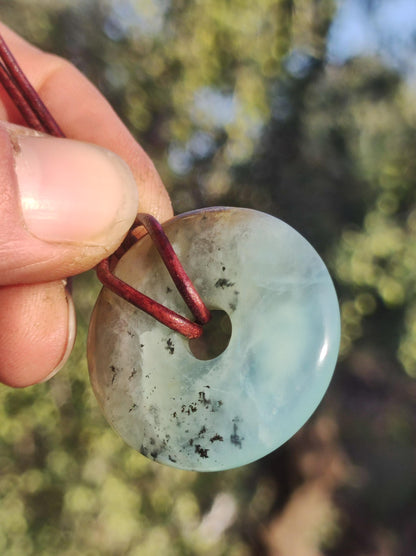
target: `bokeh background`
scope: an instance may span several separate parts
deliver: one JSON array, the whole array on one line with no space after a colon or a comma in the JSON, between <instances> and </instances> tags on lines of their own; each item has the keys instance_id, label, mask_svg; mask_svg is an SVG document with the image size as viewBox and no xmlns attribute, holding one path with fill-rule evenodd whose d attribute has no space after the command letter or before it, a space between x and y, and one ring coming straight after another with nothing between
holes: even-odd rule
<instances>
[{"instance_id":1,"label":"bokeh background","mask_svg":"<svg viewBox=\"0 0 416 556\"><path fill-rule=\"evenodd\" d=\"M416 548L416 5L414 0L188 0L0 0L0 18L33 43L70 59L98 86L155 162L171 194L176 213L211 205L245 206L265 211L284 219L310 240L330 268L340 297L343 331L340 361L325 399L305 427L279 450L253 465L224 473L202 474L178 471L155 464L126 447L103 420L89 385L85 354L88 320L99 286L92 272L75 279L79 332L75 352L65 369L47 384L18 391L0 387L0 554L7 556L156 556L249 556L253 555L290 556L415 556Z\"/></svg>"}]
</instances>

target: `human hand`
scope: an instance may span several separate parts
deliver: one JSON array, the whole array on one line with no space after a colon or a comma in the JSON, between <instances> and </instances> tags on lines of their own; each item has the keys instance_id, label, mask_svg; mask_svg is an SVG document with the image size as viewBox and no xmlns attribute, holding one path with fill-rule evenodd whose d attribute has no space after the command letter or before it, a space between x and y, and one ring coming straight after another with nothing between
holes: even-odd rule
<instances>
[{"instance_id":1,"label":"human hand","mask_svg":"<svg viewBox=\"0 0 416 556\"><path fill-rule=\"evenodd\" d=\"M65 278L90 269L116 249L131 225L138 210L151 213L163 222L173 214L166 191L151 161L133 138L106 101L87 79L65 60L43 52L29 44L0 23L0 31L27 76L69 139L59 139L41 135L10 124L23 124L21 117L4 91L0 90L0 291L0 381L11 386L27 386L47 379L61 368L69 356L75 336L75 321L73 304L66 286Z\"/></svg>"}]
</instances>

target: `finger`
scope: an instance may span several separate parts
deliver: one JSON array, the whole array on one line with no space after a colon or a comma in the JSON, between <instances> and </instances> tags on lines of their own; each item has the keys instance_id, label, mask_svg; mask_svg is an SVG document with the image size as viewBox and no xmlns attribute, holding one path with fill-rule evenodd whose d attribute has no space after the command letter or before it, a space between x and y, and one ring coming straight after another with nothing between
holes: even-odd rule
<instances>
[{"instance_id":1,"label":"finger","mask_svg":"<svg viewBox=\"0 0 416 556\"><path fill-rule=\"evenodd\" d=\"M92 267L116 249L133 221L137 210L137 188L133 177L127 165L116 155L101 148L76 141L28 134L26 130L9 125L0 127L0 233L0 285L51 281L82 272Z\"/></svg>"},{"instance_id":2,"label":"finger","mask_svg":"<svg viewBox=\"0 0 416 556\"><path fill-rule=\"evenodd\" d=\"M108 103L91 83L71 64L59 57L42 52L19 37L5 26L0 23L0 30L27 76L67 136L102 146L121 156L130 167L138 185L141 212L149 212L163 221L172 216L172 209L168 195L152 162L119 119ZM7 115L7 103L2 105L5 114L12 118L17 116L9 106Z\"/></svg>"},{"instance_id":3,"label":"finger","mask_svg":"<svg viewBox=\"0 0 416 556\"><path fill-rule=\"evenodd\" d=\"M44 380L59 369L67 359L72 348L75 336L75 319L73 305L68 295L63 281L49 283L20 286L10 286L0 288L0 381L11 386L18 387L27 386Z\"/></svg>"},{"instance_id":4,"label":"finger","mask_svg":"<svg viewBox=\"0 0 416 556\"><path fill-rule=\"evenodd\" d=\"M65 210L54 224L67 223L53 234L38 209L56 207L48 213L57 213L56 202L62 210L66 202L58 193L46 202L43 194L50 192L52 180L40 181L43 203L31 202L37 198L24 184L27 166L21 161L39 159L41 168L47 168L46 176L51 177L51 166L45 159L52 146L40 147L32 139L13 141L18 153L25 155L14 162L11 140L0 129L0 150L3 156L0 162L0 211L4 216L0 225L0 274L6 285L21 281L50 280L77 273L89 268L106 255L120 240L120 229L104 240L103 230L73 238L69 232L75 233L81 229L93 232L87 225L95 220L87 210L75 211L73 220L79 224L70 226L71 220ZM60 58L42 53L0 24L0 30L26 73L58 121L67 136L106 147L123 158L131 168L138 185L141 201L140 210L150 212L162 220L171 216L172 212L168 196L152 163L96 89L72 66ZM42 379L66 358L71 346L69 341L68 306L62 305L62 290L49 282L47 286L9 286L0 289L0 326L1 380L16 386L31 384ZM0 110L9 121L22 123L13 105L0 89ZM70 205L87 207L88 203L79 201L83 183L87 188L88 182L81 180L81 184L66 201ZM124 212L122 218L116 219L113 226L126 230L132 214ZM73 158L61 165L62 175L73 171ZM130 188L126 186L123 192L124 199L136 208ZM88 198L97 201L97 189ZM98 197L101 205L106 188ZM59 189L63 193L65 184L61 182ZM16 334L10 335L10 323ZM54 147L62 154L64 147ZM107 192L107 207L111 197Z\"/></svg>"}]
</instances>

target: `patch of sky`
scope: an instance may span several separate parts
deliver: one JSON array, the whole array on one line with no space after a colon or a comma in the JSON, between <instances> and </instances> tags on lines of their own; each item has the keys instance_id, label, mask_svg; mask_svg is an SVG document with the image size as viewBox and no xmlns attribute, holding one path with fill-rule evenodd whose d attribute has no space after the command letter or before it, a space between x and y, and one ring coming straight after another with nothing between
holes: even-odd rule
<instances>
[{"instance_id":1,"label":"patch of sky","mask_svg":"<svg viewBox=\"0 0 416 556\"><path fill-rule=\"evenodd\" d=\"M296 79L301 79L307 76L315 59L305 51L298 49L294 49L289 53L284 61L284 66L286 70L290 75Z\"/></svg>"},{"instance_id":2,"label":"patch of sky","mask_svg":"<svg viewBox=\"0 0 416 556\"><path fill-rule=\"evenodd\" d=\"M237 101L233 93L225 92L219 90L211 87L202 87L195 92L193 104L190 109L190 115L193 121L199 125L207 125L211 127L216 127L220 128L225 127L235 120L237 112Z\"/></svg>"},{"instance_id":3,"label":"patch of sky","mask_svg":"<svg viewBox=\"0 0 416 556\"><path fill-rule=\"evenodd\" d=\"M154 36L162 33L165 21L165 16L170 4L170 0L114 0L111 4L110 12L104 26L104 31L111 40L118 41L129 35L148 36Z\"/></svg>"},{"instance_id":4,"label":"patch of sky","mask_svg":"<svg viewBox=\"0 0 416 556\"><path fill-rule=\"evenodd\" d=\"M192 136L189 141L187 145L188 149L194 158L199 159L204 159L211 155L216 148L215 141L212 135L208 133L201 131L196 131Z\"/></svg>"},{"instance_id":5,"label":"patch of sky","mask_svg":"<svg viewBox=\"0 0 416 556\"><path fill-rule=\"evenodd\" d=\"M416 0L339 0L337 13L330 29L327 48L328 62L336 64L342 64L352 58L359 56L377 56L387 65L401 71L403 75L415 79L416 75Z\"/></svg>"},{"instance_id":6,"label":"patch of sky","mask_svg":"<svg viewBox=\"0 0 416 556\"><path fill-rule=\"evenodd\" d=\"M201 160L210 156L214 151L216 147L214 138L211 134L198 130L191 137L184 147L174 144L169 147L168 156L168 163L171 168L176 174L183 175L187 173L192 169L193 165L196 160Z\"/></svg>"},{"instance_id":7,"label":"patch of sky","mask_svg":"<svg viewBox=\"0 0 416 556\"><path fill-rule=\"evenodd\" d=\"M191 153L187 149L176 144L170 144L168 151L168 163L170 167L173 172L179 175L185 175L191 170L193 165L193 161Z\"/></svg>"}]
</instances>

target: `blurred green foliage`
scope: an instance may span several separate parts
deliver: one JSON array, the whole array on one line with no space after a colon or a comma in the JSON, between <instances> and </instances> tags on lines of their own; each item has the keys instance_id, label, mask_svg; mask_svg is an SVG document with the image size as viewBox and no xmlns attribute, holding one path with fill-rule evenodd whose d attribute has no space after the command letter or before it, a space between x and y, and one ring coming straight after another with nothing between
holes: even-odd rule
<instances>
[{"instance_id":1,"label":"blurred green foliage","mask_svg":"<svg viewBox=\"0 0 416 556\"><path fill-rule=\"evenodd\" d=\"M376 57L355 59L341 65L329 65L326 56L327 37L336 6L331 0L194 0L119 0L61 1L0 0L0 18L30 41L71 60L96 84L152 157L168 188L177 212L218 204L253 207L280 216L306 236L329 264L340 295L343 329L340 364L326 399L314 417L294 439L272 455L244 469L207 475L183 472L153 464L124 445L103 420L89 387L85 353L87 326L98 285L92 273L78 278L74 287L80 327L75 351L65 370L47 384L18 391L0 387L0 555L228 555L286 554L295 555L414 554L416 522L416 385L416 237L415 88Z\"/></svg>"}]
</instances>

